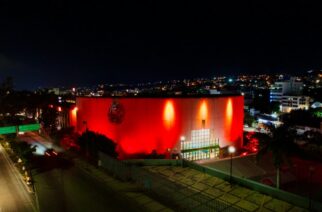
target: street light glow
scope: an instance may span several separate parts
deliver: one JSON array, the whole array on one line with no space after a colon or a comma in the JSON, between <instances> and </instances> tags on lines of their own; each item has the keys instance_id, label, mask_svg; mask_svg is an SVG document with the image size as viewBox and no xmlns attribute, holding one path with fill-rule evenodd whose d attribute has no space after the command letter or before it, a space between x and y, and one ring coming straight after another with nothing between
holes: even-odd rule
<instances>
[{"instance_id":1,"label":"street light glow","mask_svg":"<svg viewBox=\"0 0 322 212\"><path fill-rule=\"evenodd\" d=\"M233 153L235 153L236 149L234 146L230 146L228 147L228 151L230 154L230 181L229 179L230 183L231 189L232 187L232 172L233 160L232 156L233 158Z\"/></svg>"},{"instance_id":2,"label":"street light glow","mask_svg":"<svg viewBox=\"0 0 322 212\"><path fill-rule=\"evenodd\" d=\"M236 149L234 146L229 146L228 148L228 152L232 154L233 153L235 153Z\"/></svg>"}]
</instances>

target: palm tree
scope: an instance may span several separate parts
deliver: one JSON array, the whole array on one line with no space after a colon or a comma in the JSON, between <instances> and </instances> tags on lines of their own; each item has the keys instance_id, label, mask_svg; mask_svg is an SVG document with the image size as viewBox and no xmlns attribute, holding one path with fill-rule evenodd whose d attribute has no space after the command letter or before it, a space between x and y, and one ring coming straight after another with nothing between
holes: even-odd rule
<instances>
[{"instance_id":1,"label":"palm tree","mask_svg":"<svg viewBox=\"0 0 322 212\"><path fill-rule=\"evenodd\" d=\"M259 140L259 151L257 155L257 160L261 160L262 156L268 153L272 153L273 163L276 169L276 188L279 189L280 187L280 169L282 165L286 162L291 162L289 156L296 151L297 147L295 143L294 144L294 139L296 134L294 130L285 125L275 128L271 128L269 134L256 133L254 136Z\"/></svg>"}]
</instances>

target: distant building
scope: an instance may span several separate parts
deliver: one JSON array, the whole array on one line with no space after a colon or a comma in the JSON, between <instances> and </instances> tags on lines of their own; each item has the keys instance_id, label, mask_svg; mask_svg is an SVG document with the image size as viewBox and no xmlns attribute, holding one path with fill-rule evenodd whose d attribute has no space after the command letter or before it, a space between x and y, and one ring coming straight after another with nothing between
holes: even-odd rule
<instances>
[{"instance_id":1,"label":"distant building","mask_svg":"<svg viewBox=\"0 0 322 212\"><path fill-rule=\"evenodd\" d=\"M60 95L60 89L58 88L50 88L49 90L48 88L48 93L52 93L56 95Z\"/></svg>"},{"instance_id":2,"label":"distant building","mask_svg":"<svg viewBox=\"0 0 322 212\"><path fill-rule=\"evenodd\" d=\"M210 89L209 92L210 95L239 95L240 93L239 91L233 90L224 90Z\"/></svg>"},{"instance_id":3,"label":"distant building","mask_svg":"<svg viewBox=\"0 0 322 212\"><path fill-rule=\"evenodd\" d=\"M287 113L293 110L303 109L308 110L310 106L310 97L306 96L282 96L281 108L281 112L285 112Z\"/></svg>"},{"instance_id":4,"label":"distant building","mask_svg":"<svg viewBox=\"0 0 322 212\"><path fill-rule=\"evenodd\" d=\"M48 93L52 93L56 95L65 95L72 94L72 91L69 89L64 88L60 88L56 87L57 88L52 88L48 89Z\"/></svg>"},{"instance_id":5,"label":"distant building","mask_svg":"<svg viewBox=\"0 0 322 212\"><path fill-rule=\"evenodd\" d=\"M281 81L275 82L272 86L271 84L270 93L270 102L282 102L283 95L300 95L302 92L303 86L303 82L301 82L297 81L295 77L291 77L291 79L286 81Z\"/></svg>"}]
</instances>

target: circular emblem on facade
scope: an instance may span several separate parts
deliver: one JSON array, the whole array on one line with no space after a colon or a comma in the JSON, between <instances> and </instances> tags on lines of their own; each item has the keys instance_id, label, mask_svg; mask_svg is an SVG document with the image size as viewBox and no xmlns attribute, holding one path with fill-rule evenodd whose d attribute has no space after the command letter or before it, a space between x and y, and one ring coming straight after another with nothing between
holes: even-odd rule
<instances>
[{"instance_id":1,"label":"circular emblem on facade","mask_svg":"<svg viewBox=\"0 0 322 212\"><path fill-rule=\"evenodd\" d=\"M119 124L122 123L124 116L125 112L124 108L122 104L114 100L110 107L108 113L108 117L109 121L115 124Z\"/></svg>"}]
</instances>

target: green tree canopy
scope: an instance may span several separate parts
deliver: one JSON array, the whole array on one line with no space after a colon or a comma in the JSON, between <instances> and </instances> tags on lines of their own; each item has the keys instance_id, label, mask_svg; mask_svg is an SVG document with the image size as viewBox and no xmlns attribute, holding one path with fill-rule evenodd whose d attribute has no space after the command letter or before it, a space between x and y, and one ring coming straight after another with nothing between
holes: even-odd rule
<instances>
[{"instance_id":1,"label":"green tree canopy","mask_svg":"<svg viewBox=\"0 0 322 212\"><path fill-rule=\"evenodd\" d=\"M290 113L286 114L284 114L281 118L285 125L292 126L298 125L303 126L308 126L318 128L320 127L321 118L315 117L313 113L309 110L292 110Z\"/></svg>"},{"instance_id":2,"label":"green tree canopy","mask_svg":"<svg viewBox=\"0 0 322 212\"><path fill-rule=\"evenodd\" d=\"M288 125L283 125L277 128L270 128L270 134L255 133L253 136L259 140L259 151L257 155L257 160L261 160L262 156L268 153L271 153L274 165L276 169L277 173L277 183L276 185L278 189L280 187L279 182L279 178L280 178L279 174L280 168L285 162L291 163L290 159L290 155L298 151L298 149L294 141L296 134L295 130L291 129Z\"/></svg>"}]
</instances>

